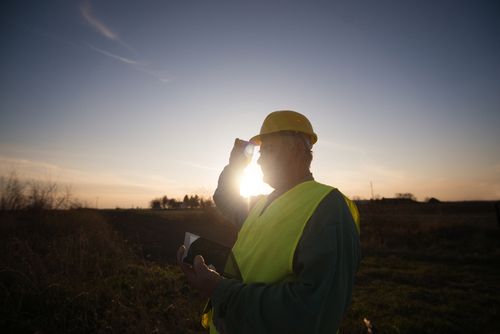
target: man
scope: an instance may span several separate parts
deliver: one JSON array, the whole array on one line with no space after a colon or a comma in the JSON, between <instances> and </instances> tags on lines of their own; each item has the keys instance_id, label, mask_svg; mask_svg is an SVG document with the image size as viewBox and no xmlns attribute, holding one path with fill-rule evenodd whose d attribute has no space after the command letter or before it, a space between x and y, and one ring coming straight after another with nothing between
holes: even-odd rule
<instances>
[{"instance_id":1,"label":"man","mask_svg":"<svg viewBox=\"0 0 500 334\"><path fill-rule=\"evenodd\" d=\"M259 134L249 141L261 147L259 161L265 180L275 191L261 198L248 210L246 202L239 195L238 177L249 161L242 153L246 143L237 139L230 156L230 162L221 173L214 200L219 210L240 228L238 237L223 271L233 278L225 278L206 266L202 256L196 256L193 266L180 262L185 250L182 245L178 252L178 260L190 284L210 298L211 311L205 321L210 322L210 333L334 333L338 330L343 316L350 304L354 277L360 262L359 218L356 206L337 189L315 182L309 168L312 158L312 145L318 140L307 118L295 111L275 111L266 117Z\"/></svg>"}]
</instances>

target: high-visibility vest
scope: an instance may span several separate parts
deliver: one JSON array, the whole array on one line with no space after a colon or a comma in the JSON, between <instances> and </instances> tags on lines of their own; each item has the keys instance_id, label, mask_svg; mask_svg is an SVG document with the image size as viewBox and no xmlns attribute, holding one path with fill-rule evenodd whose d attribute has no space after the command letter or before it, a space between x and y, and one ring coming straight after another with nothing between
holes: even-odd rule
<instances>
[{"instance_id":1,"label":"high-visibility vest","mask_svg":"<svg viewBox=\"0 0 500 334\"><path fill-rule=\"evenodd\" d=\"M294 279L293 262L295 251L307 222L325 196L336 188L313 181L307 181L297 185L274 200L266 207L267 197L263 198L255 204L242 226L235 244L232 249L232 253L225 268L225 272L230 272L238 267L243 283L274 283L280 281ZM355 204L344 196L346 202L355 222L356 227L359 233L359 215ZM210 319L205 316L205 324L210 321L210 333L217 333Z\"/></svg>"}]
</instances>

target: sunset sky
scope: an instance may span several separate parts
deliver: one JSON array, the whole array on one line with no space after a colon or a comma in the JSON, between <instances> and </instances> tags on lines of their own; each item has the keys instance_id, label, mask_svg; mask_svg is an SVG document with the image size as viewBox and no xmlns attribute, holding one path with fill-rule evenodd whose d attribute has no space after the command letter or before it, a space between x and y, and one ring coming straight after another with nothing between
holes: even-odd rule
<instances>
[{"instance_id":1,"label":"sunset sky","mask_svg":"<svg viewBox=\"0 0 500 334\"><path fill-rule=\"evenodd\" d=\"M181 198L185 193L211 196L235 138L247 139L257 133L265 116L276 109L293 109L309 117L320 140L314 147L312 170L316 180L336 186L348 196L371 197L370 181L375 195L391 197L400 192L412 192L420 200L433 196L442 200L500 200L500 6L497 1L210 1L117 1L34 1L4 1L1 12L0 95L0 176L15 170L19 177L71 184L76 196L100 207L146 207L152 198L164 195Z\"/></svg>"}]
</instances>

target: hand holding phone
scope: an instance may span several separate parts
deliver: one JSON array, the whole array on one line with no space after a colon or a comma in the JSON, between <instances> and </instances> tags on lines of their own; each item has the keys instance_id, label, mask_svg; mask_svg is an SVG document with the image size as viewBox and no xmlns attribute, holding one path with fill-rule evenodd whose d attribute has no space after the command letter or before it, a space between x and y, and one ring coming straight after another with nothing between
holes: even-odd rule
<instances>
[{"instance_id":1,"label":"hand holding phone","mask_svg":"<svg viewBox=\"0 0 500 334\"><path fill-rule=\"evenodd\" d=\"M231 249L211 240L199 236L189 232L185 232L184 246L185 250L181 257L178 260L185 263L194 264L194 259L196 255L202 255L207 266L211 267L212 270L219 269L221 274Z\"/></svg>"}]
</instances>

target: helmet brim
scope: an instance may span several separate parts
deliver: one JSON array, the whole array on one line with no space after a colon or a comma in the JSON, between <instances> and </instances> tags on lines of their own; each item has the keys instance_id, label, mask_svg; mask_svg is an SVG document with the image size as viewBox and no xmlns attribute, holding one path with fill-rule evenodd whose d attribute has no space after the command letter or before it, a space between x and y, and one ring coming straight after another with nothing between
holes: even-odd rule
<instances>
[{"instance_id":1,"label":"helmet brim","mask_svg":"<svg viewBox=\"0 0 500 334\"><path fill-rule=\"evenodd\" d=\"M260 146L262 144L261 137L260 135L257 135L253 137L248 141L252 144L256 146Z\"/></svg>"},{"instance_id":2,"label":"helmet brim","mask_svg":"<svg viewBox=\"0 0 500 334\"><path fill-rule=\"evenodd\" d=\"M262 140L261 136L264 135L268 135L266 134L260 134L252 137L249 141L251 143L256 146L260 146L262 144ZM311 145L314 145L317 141L317 135L314 133L311 135L304 133L305 135L310 136L311 141ZM278 132L268 133L271 134L276 134L282 131L279 131ZM284 132L289 132L287 131L283 131Z\"/></svg>"}]
</instances>

